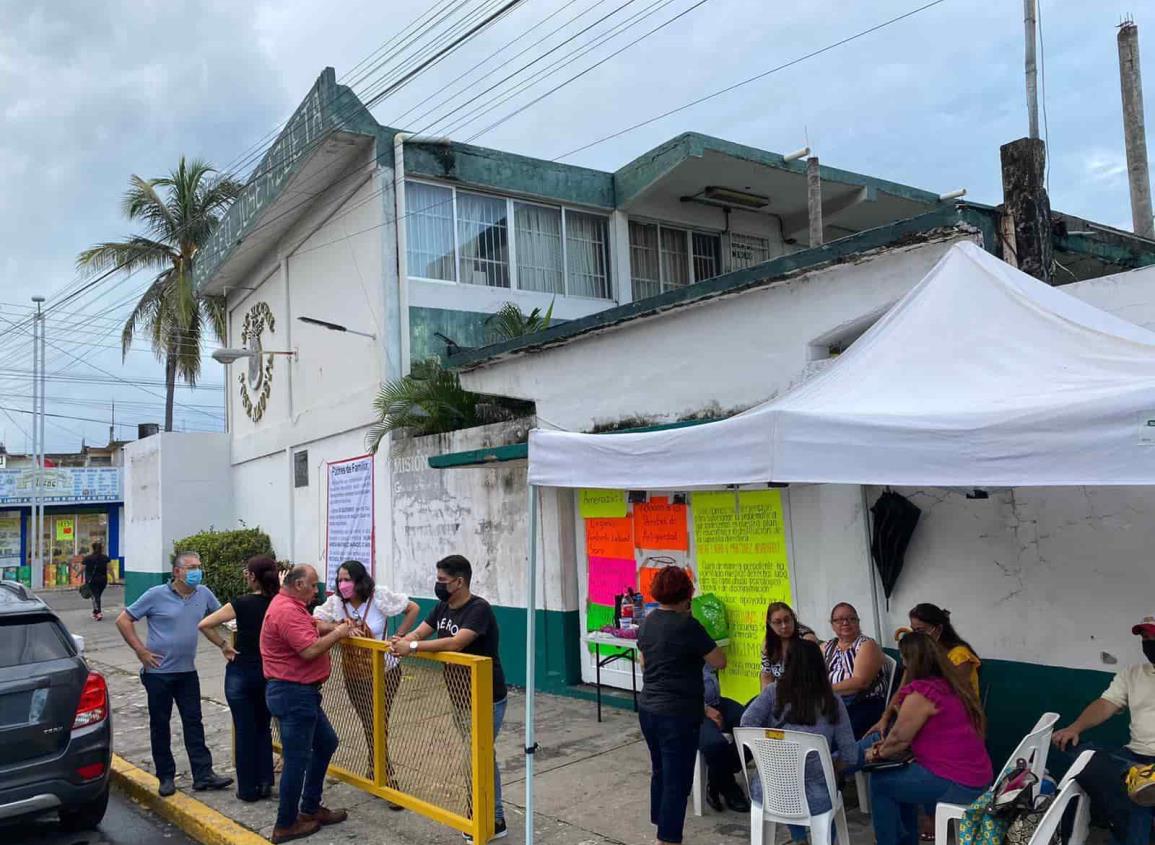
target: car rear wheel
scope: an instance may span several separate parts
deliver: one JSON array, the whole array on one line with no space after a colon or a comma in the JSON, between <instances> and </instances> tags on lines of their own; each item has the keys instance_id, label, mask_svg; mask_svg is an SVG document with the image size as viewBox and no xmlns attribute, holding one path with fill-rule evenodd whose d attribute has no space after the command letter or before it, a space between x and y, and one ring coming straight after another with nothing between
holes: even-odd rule
<instances>
[{"instance_id":1,"label":"car rear wheel","mask_svg":"<svg viewBox=\"0 0 1155 845\"><path fill-rule=\"evenodd\" d=\"M58 811L62 829L70 832L95 829L100 823L105 815L109 798L109 788L106 784L105 789L99 796L83 804Z\"/></svg>"}]
</instances>

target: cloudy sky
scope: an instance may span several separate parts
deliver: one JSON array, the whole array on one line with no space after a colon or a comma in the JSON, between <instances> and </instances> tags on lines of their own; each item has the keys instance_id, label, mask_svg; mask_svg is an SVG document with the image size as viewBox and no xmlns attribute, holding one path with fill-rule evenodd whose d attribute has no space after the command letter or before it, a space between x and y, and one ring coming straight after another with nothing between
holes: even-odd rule
<instances>
[{"instance_id":1,"label":"cloudy sky","mask_svg":"<svg viewBox=\"0 0 1155 845\"><path fill-rule=\"evenodd\" d=\"M423 44L395 37L427 12L444 13L443 28L500 5L500 0L352 0L249 2L230 0L0 0L0 421L0 437L11 450L24 450L29 423L31 343L20 325L36 292L54 302L78 287L74 256L88 245L132 232L118 208L129 174L161 175L184 153L233 169L290 113L325 65L369 93ZM526 0L509 16L373 109L378 121L550 159L927 4L928 0ZM966 187L972 200L999 202L998 146L1026 134L1022 65L1021 1L945 0L902 21L724 95L568 157L569 162L611 170L681 131L695 130L782 153L810 144L827 164L941 192ZM1128 12L1139 22L1149 78L1155 71L1155 0L1041 0L1052 205L1123 229L1130 226L1121 130L1115 27ZM143 343L121 360L118 330L146 276L100 284L53 311L49 340L49 448L62 450L107 440L113 402L118 425L162 419L161 369ZM222 372L208 359L200 388L178 391L177 428L221 430ZM549 51L533 71L557 61L557 72L501 102L507 87L482 93L507 74ZM681 17L482 135L478 133L683 11ZM618 35L581 55L572 52L612 32ZM393 37L393 46L349 75ZM389 56L395 62L359 76Z\"/></svg>"}]
</instances>

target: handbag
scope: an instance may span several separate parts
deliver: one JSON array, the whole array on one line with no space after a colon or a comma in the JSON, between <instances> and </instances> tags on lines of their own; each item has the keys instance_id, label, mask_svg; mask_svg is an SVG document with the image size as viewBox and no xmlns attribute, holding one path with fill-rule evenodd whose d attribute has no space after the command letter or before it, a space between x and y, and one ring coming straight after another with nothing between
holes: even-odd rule
<instances>
[{"instance_id":1,"label":"handbag","mask_svg":"<svg viewBox=\"0 0 1155 845\"><path fill-rule=\"evenodd\" d=\"M1029 845L1047 810L1055 796L1044 796L1037 806L1019 810L1014 816L1008 826L1005 836L1005 845ZM1059 828L1057 827L1047 845L1060 845L1061 839Z\"/></svg>"},{"instance_id":2,"label":"handbag","mask_svg":"<svg viewBox=\"0 0 1155 845\"><path fill-rule=\"evenodd\" d=\"M90 586L86 582L79 587L78 591L80 596L84 599L88 600L92 598L92 591Z\"/></svg>"},{"instance_id":3,"label":"handbag","mask_svg":"<svg viewBox=\"0 0 1155 845\"><path fill-rule=\"evenodd\" d=\"M1034 789L1038 783L1038 778L1030 769L1026 760L1020 757L1011 768L1001 776L992 789L993 797L988 812L993 815L1003 815L1009 818L1034 809Z\"/></svg>"},{"instance_id":4,"label":"handbag","mask_svg":"<svg viewBox=\"0 0 1155 845\"><path fill-rule=\"evenodd\" d=\"M957 845L1002 845L1009 823L1004 816L991 813L990 809L994 798L994 789L989 789L964 810L963 816L958 825Z\"/></svg>"}]
</instances>

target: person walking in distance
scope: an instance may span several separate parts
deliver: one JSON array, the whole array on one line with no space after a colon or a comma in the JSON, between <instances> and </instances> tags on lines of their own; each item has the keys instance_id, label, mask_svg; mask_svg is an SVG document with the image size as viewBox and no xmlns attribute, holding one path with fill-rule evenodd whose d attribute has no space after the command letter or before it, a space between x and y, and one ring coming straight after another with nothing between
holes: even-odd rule
<instances>
[{"instance_id":1,"label":"person walking in distance","mask_svg":"<svg viewBox=\"0 0 1155 845\"><path fill-rule=\"evenodd\" d=\"M193 775L193 787L196 791L225 789L234 779L214 773L211 754L206 745L202 720L200 686L195 664L199 621L220 607L218 600L202 582L203 572L198 552L177 552L173 560L171 581L149 589L119 615L116 621L117 630L136 654L142 665L140 677L147 694L151 747L160 796L174 795L176 767L171 748L170 724L173 704L177 706L181 720L185 745ZM147 646L138 638L134 623L146 618L148 626Z\"/></svg>"},{"instance_id":2,"label":"person walking in distance","mask_svg":"<svg viewBox=\"0 0 1155 845\"><path fill-rule=\"evenodd\" d=\"M434 588L438 603L419 627L407 636L393 639L392 652L400 658L415 652L457 652L492 658L493 711L493 735L495 740L502 726L507 702L507 689L499 652L499 632L496 617L490 604L484 599L471 593L472 567L469 561L461 555L450 555L437 562ZM507 834L502 797L501 778L494 756L494 771L495 821L493 839L504 838ZM446 676L451 678L452 670L468 671L463 667L446 665ZM468 725L468 712L459 715L459 720ZM472 843L472 837L465 835L466 843ZM428 639L436 631L436 638Z\"/></svg>"},{"instance_id":3,"label":"person walking in distance","mask_svg":"<svg viewBox=\"0 0 1155 845\"><path fill-rule=\"evenodd\" d=\"M92 616L95 621L102 621L101 596L108 584L108 567L111 559L103 553L103 545L99 542L94 542L91 547L91 553L83 559L85 582L91 592L92 610Z\"/></svg>"},{"instance_id":4,"label":"person walking in distance","mask_svg":"<svg viewBox=\"0 0 1155 845\"><path fill-rule=\"evenodd\" d=\"M259 639L264 617L272 600L280 590L279 569L277 562L269 556L254 556L247 561L243 576L249 592L235 597L199 623L200 630L221 652L227 663L225 673L225 695L233 719L238 800L251 802L270 797L274 781L271 720L266 701L266 686L260 654ZM236 621L235 643L230 643L217 629L229 621Z\"/></svg>"},{"instance_id":5,"label":"person walking in distance","mask_svg":"<svg viewBox=\"0 0 1155 845\"><path fill-rule=\"evenodd\" d=\"M325 776L330 760L338 746L338 738L321 706L321 686L330 676L330 651L333 646L350 636L354 629L346 619L334 624L315 619L306 606L316 595L318 576L312 565L296 565L289 570L278 593L272 600L265 615L260 636L260 649L264 674L267 681L266 698L269 712L279 720L283 759L279 793L279 807L271 839L272 843L282 843L312 835L323 826L343 822L347 817L346 810L330 810L321 804Z\"/></svg>"}]
</instances>

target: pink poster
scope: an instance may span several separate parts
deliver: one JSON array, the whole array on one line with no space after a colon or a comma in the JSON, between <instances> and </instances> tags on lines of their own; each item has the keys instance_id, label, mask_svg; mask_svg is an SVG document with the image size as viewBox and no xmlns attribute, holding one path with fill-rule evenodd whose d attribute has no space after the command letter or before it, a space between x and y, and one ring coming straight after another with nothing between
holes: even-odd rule
<instances>
[{"instance_id":1,"label":"pink poster","mask_svg":"<svg viewBox=\"0 0 1155 845\"><path fill-rule=\"evenodd\" d=\"M590 556L589 561L589 581L588 600L596 604L613 606L615 596L624 592L626 587L637 589L637 572L635 560Z\"/></svg>"}]
</instances>

